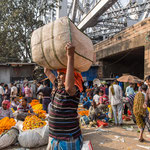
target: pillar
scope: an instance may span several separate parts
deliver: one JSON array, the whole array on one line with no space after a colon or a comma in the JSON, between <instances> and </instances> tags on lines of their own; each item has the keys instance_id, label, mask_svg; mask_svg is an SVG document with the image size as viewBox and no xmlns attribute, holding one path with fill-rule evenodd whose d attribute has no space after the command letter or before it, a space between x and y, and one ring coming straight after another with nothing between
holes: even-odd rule
<instances>
[{"instance_id":1,"label":"pillar","mask_svg":"<svg viewBox=\"0 0 150 150\"><path fill-rule=\"evenodd\" d=\"M146 77L146 76L150 75L150 43L149 43L145 46L144 57L144 77Z\"/></svg>"}]
</instances>

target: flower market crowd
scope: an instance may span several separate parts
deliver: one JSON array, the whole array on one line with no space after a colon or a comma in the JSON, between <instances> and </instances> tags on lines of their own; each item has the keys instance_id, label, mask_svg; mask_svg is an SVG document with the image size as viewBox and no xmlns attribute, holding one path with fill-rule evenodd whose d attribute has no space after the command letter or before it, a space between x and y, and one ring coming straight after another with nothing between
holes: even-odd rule
<instances>
[{"instance_id":1,"label":"flower market crowd","mask_svg":"<svg viewBox=\"0 0 150 150\"><path fill-rule=\"evenodd\" d=\"M81 132L81 127L87 125L95 127L102 127L109 126L109 123L113 123L114 126L123 126L123 120L128 121L132 119L137 125L139 129L139 142L144 142L143 133L146 125L150 131L149 111L150 103L150 76L146 77L145 81L140 81L137 83L126 83L118 82L117 78L110 82L103 81L100 85L94 84L87 86L83 86L83 80L81 74L78 72L74 71L74 48L69 42L66 47L68 61L67 64L67 69L63 69L57 70L57 77L48 69L44 67L44 72L53 85L52 89L48 86L47 82L41 83L42 82L32 85L27 81L21 86L17 86L16 82L9 85L2 83L0 85L0 131L4 134L4 129L9 131L16 120L16 124L20 121L22 121L22 131L33 130L37 129L41 127L48 126L48 136L45 144L48 144L47 149L58 149L61 147L63 150L70 149L80 150L83 145L83 138ZM11 120L9 126L5 123L11 119L15 119ZM25 141L26 137L22 142L18 137L20 144Z\"/></svg>"},{"instance_id":2,"label":"flower market crowd","mask_svg":"<svg viewBox=\"0 0 150 150\"><path fill-rule=\"evenodd\" d=\"M139 141L143 141L143 134L146 124L149 131L149 112L147 108L150 106L150 94L149 90L150 84L150 75L145 79L145 83L140 82L136 84L131 83L121 84L116 79L111 82L107 82L103 81L100 86L97 85L84 87L84 91L80 93L80 102L78 110L80 116L83 121L82 124L90 124L92 127L98 123L97 120L103 120L103 122L113 121L114 117L114 126L123 126L123 119L127 119L127 120L132 118L134 122L139 126L140 134ZM27 81L22 88L17 88L17 84L10 83L10 88L7 84L1 83L0 86L0 120L6 117L13 118L24 121L28 115L35 114L30 104L34 100L33 95L35 94L37 100L42 104L44 112L48 113L48 108L53 97L53 90L47 85L49 84L44 84L40 82L37 83L37 92L33 93L31 85ZM16 116L14 115L14 111L18 112ZM88 120L88 122L85 121Z\"/></svg>"}]
</instances>

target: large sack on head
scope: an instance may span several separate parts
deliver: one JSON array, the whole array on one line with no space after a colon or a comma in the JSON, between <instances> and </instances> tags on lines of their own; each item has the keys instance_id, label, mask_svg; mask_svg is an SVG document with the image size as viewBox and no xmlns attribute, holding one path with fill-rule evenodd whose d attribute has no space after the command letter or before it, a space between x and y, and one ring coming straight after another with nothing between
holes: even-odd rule
<instances>
[{"instance_id":1,"label":"large sack on head","mask_svg":"<svg viewBox=\"0 0 150 150\"><path fill-rule=\"evenodd\" d=\"M83 72L88 70L92 64L93 58L93 52L94 50L92 42L87 36L78 30L76 26L72 23L68 17L63 17L38 29L33 32L31 40L32 55L33 61L42 66L53 70L54 69L59 69L66 68L67 62L67 60L65 46L68 42L72 42L73 46L75 46L75 64L74 66L77 71Z\"/></svg>"},{"instance_id":2,"label":"large sack on head","mask_svg":"<svg viewBox=\"0 0 150 150\"><path fill-rule=\"evenodd\" d=\"M18 129L17 129L13 127L14 128L12 128L8 131L7 132L2 134L1 136L0 134L0 149L2 149L10 146L16 143L18 138L19 133Z\"/></svg>"},{"instance_id":3,"label":"large sack on head","mask_svg":"<svg viewBox=\"0 0 150 150\"><path fill-rule=\"evenodd\" d=\"M23 131L23 133L21 130L18 138L19 143L22 147L29 148L39 147L44 145L48 144L49 133L49 129L47 124L46 126L45 126L41 128L35 128L37 129Z\"/></svg>"}]
</instances>

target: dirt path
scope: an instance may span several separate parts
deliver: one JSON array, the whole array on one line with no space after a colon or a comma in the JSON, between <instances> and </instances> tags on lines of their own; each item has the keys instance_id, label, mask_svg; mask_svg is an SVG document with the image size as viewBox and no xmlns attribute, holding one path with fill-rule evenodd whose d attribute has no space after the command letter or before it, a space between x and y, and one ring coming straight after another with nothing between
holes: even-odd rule
<instances>
[{"instance_id":1,"label":"dirt path","mask_svg":"<svg viewBox=\"0 0 150 150\"><path fill-rule=\"evenodd\" d=\"M127 124L126 124L122 127L115 127L103 128L103 129L108 132L100 131L96 131L96 128L92 128L84 127L82 129L84 140L91 140L91 142L93 146L93 150L147 150L144 148L138 147L137 145L145 146L149 146L150 148L150 135L147 131L147 129L145 130L144 137L146 140L146 142L142 143L139 142L137 138L139 133L137 133L137 127L131 122ZM29 150L27 149L17 147L11 147L4 150ZM46 150L46 146L42 147L33 149L31 150ZM123 128L128 127L129 130L133 130L132 131L128 131L125 129ZM133 129L130 128L132 125ZM149 135L149 137L146 136Z\"/></svg>"}]
</instances>

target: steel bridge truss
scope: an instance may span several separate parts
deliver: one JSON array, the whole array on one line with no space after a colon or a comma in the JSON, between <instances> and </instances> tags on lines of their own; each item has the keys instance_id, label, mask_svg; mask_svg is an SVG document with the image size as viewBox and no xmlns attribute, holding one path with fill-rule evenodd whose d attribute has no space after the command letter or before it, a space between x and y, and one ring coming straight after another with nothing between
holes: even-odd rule
<instances>
[{"instance_id":1,"label":"steel bridge truss","mask_svg":"<svg viewBox=\"0 0 150 150\"><path fill-rule=\"evenodd\" d=\"M94 43L96 43L102 40L106 39L123 30L127 27L130 26L131 22L135 23L144 19L148 17L150 13L150 0L146 0L141 2L140 3L135 0L130 1L126 6L123 6L121 2L118 0L117 1L113 0L81 0L72 0L68 5L68 15L72 20L78 27L79 29L83 31L89 36L90 36ZM97 15L94 16L93 12L92 10L96 11ZM98 6L99 5L98 9L94 9ZM87 18L86 22L85 18ZM107 1L107 3L103 3L106 2Z\"/></svg>"}]
</instances>

